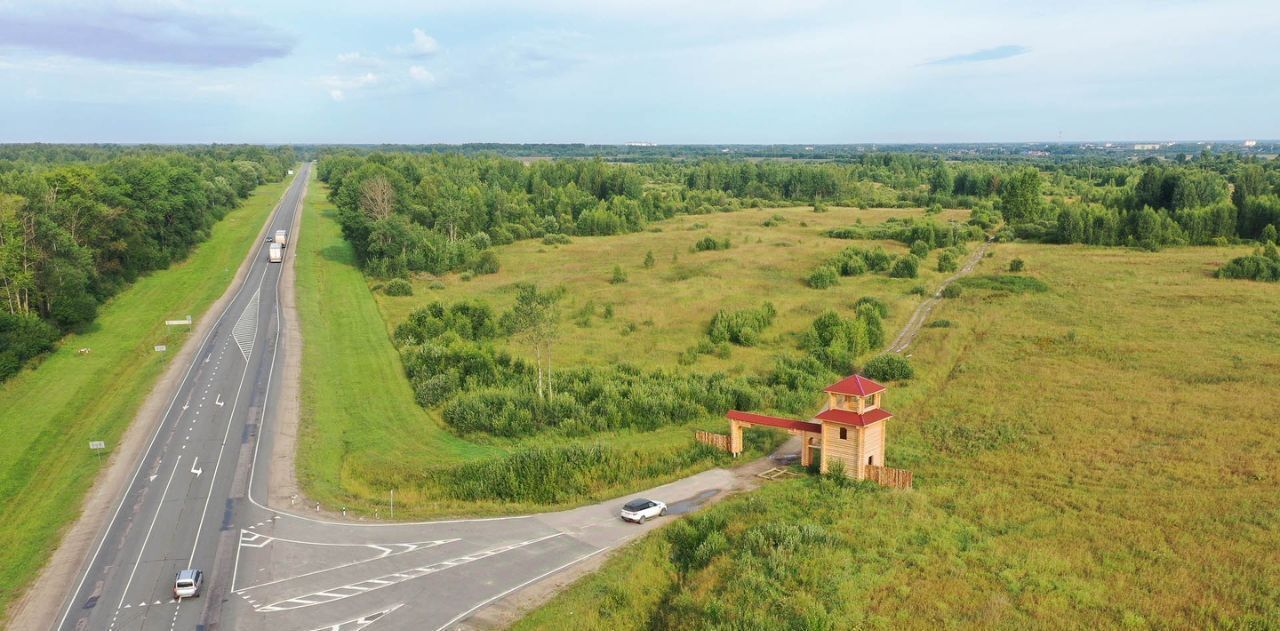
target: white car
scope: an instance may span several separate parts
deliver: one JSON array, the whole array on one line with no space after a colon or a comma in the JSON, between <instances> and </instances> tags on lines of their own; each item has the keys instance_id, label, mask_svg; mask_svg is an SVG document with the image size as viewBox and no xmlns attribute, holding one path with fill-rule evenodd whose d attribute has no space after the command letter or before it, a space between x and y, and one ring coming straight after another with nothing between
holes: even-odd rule
<instances>
[{"instance_id":1,"label":"white car","mask_svg":"<svg viewBox=\"0 0 1280 631\"><path fill-rule=\"evenodd\" d=\"M202 585L203 574L201 570L187 569L177 573L173 590L175 599L184 598L189 598L198 596Z\"/></svg>"},{"instance_id":2,"label":"white car","mask_svg":"<svg viewBox=\"0 0 1280 631\"><path fill-rule=\"evenodd\" d=\"M666 514L667 510L666 504L659 501L642 498L638 498L631 501L624 505L621 511L621 520L637 523L642 523L648 519Z\"/></svg>"}]
</instances>

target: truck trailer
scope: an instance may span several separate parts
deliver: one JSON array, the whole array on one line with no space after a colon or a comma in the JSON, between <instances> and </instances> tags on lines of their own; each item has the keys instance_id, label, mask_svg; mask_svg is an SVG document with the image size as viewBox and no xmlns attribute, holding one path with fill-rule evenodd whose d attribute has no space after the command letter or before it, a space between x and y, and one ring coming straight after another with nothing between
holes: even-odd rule
<instances>
[{"instance_id":1,"label":"truck trailer","mask_svg":"<svg viewBox=\"0 0 1280 631\"><path fill-rule=\"evenodd\" d=\"M283 259L283 245L274 242L269 245L268 256L268 261L271 263L281 263Z\"/></svg>"},{"instance_id":2,"label":"truck trailer","mask_svg":"<svg viewBox=\"0 0 1280 631\"><path fill-rule=\"evenodd\" d=\"M278 244L282 247L287 247L287 231L282 229L280 230L276 230L272 242Z\"/></svg>"}]
</instances>

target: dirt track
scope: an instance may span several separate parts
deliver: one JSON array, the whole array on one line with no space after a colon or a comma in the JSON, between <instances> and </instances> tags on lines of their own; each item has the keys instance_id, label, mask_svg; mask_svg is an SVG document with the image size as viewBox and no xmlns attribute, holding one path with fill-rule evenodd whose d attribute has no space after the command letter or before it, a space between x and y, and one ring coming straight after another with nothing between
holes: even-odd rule
<instances>
[{"instance_id":1,"label":"dirt track","mask_svg":"<svg viewBox=\"0 0 1280 631\"><path fill-rule=\"evenodd\" d=\"M950 284L959 278L972 272L985 255L992 241L987 240L970 256L959 270L941 284L934 294L919 305L903 328L888 347L888 352L897 353L903 352L914 339L930 314L942 299L942 291Z\"/></svg>"}]
</instances>

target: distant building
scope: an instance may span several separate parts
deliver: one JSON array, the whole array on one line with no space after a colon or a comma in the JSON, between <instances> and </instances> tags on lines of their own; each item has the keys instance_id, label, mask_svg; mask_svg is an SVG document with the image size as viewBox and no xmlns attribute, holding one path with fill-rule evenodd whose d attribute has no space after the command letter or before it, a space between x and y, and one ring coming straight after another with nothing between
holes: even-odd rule
<instances>
[{"instance_id":1,"label":"distant building","mask_svg":"<svg viewBox=\"0 0 1280 631\"><path fill-rule=\"evenodd\" d=\"M645 142L640 141L636 142L628 142L624 143L625 146L636 147L653 147L657 146L657 143L651 142Z\"/></svg>"},{"instance_id":2,"label":"distant building","mask_svg":"<svg viewBox=\"0 0 1280 631\"><path fill-rule=\"evenodd\" d=\"M1140 143L1133 146L1134 150L1145 151L1156 150L1160 149L1162 145L1158 143Z\"/></svg>"},{"instance_id":3,"label":"distant building","mask_svg":"<svg viewBox=\"0 0 1280 631\"><path fill-rule=\"evenodd\" d=\"M1243 141L1243 146L1246 147L1252 147L1256 146L1257 142L1256 140L1247 140Z\"/></svg>"}]
</instances>

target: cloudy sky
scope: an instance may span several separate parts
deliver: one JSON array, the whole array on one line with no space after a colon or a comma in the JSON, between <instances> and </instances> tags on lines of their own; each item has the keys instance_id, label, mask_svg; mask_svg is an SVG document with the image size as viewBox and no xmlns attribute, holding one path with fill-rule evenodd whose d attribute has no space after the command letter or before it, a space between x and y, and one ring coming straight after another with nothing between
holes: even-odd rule
<instances>
[{"instance_id":1,"label":"cloudy sky","mask_svg":"<svg viewBox=\"0 0 1280 631\"><path fill-rule=\"evenodd\" d=\"M473 0L368 0L333 2L262 0L0 0L0 142L517 142L802 143L1217 139L1280 138L1280 7L1275 0L1075 0L1071 3L1012 0L863 1L787 0Z\"/></svg>"}]
</instances>

